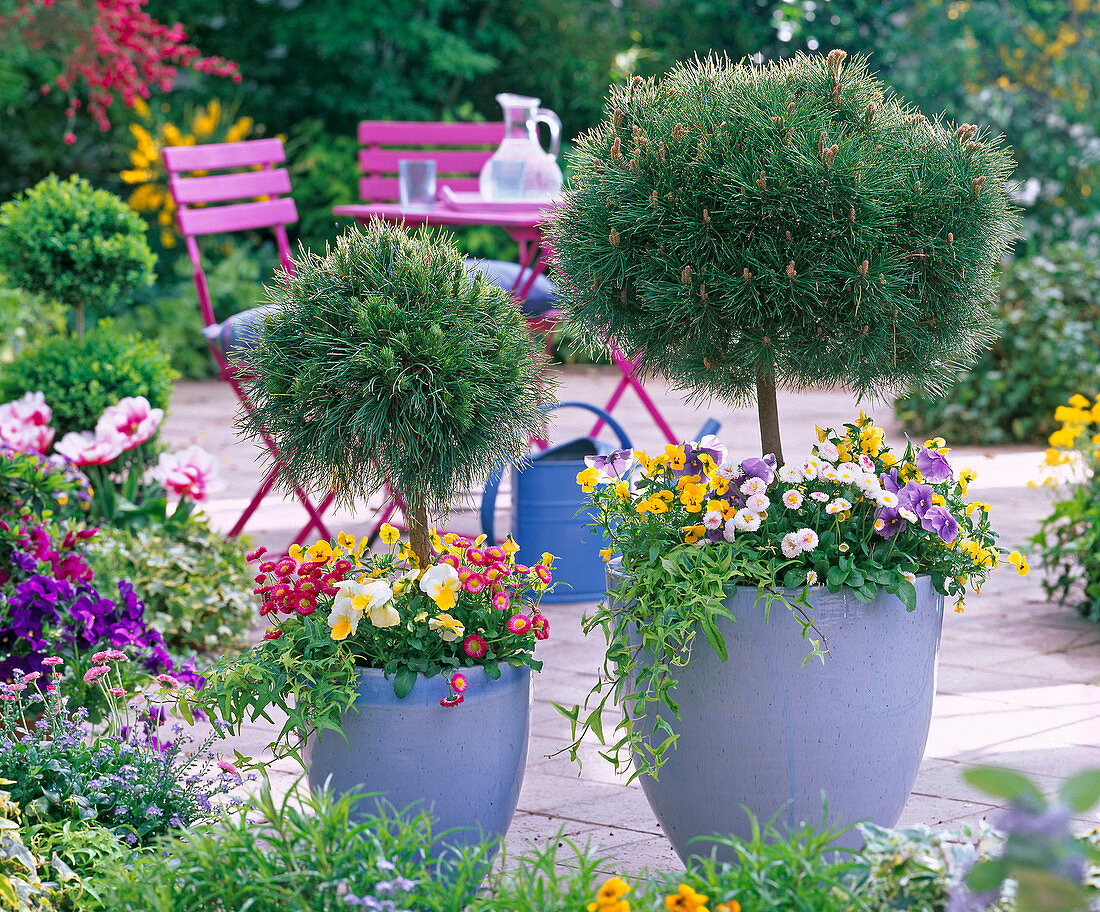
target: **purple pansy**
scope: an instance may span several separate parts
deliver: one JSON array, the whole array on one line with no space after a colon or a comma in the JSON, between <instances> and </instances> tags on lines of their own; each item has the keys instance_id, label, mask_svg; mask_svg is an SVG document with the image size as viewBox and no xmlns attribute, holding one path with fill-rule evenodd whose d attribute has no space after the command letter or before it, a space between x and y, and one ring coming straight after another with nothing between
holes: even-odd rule
<instances>
[{"instance_id":1,"label":"purple pansy","mask_svg":"<svg viewBox=\"0 0 1100 912\"><path fill-rule=\"evenodd\" d=\"M627 468L633 457L632 451L628 449L620 449L606 455L584 456L586 466L597 469L603 476L614 479L620 479L624 477Z\"/></svg>"},{"instance_id":2,"label":"purple pansy","mask_svg":"<svg viewBox=\"0 0 1100 912\"><path fill-rule=\"evenodd\" d=\"M888 541L906 528L908 524L905 519L901 516L897 508L887 507L880 509L875 519L883 523L882 528L876 530L879 535Z\"/></svg>"},{"instance_id":3,"label":"purple pansy","mask_svg":"<svg viewBox=\"0 0 1100 912\"><path fill-rule=\"evenodd\" d=\"M923 447L917 452L915 463L923 478L929 483L936 484L949 480L952 476L952 470L947 458L936 450Z\"/></svg>"},{"instance_id":4,"label":"purple pansy","mask_svg":"<svg viewBox=\"0 0 1100 912\"><path fill-rule=\"evenodd\" d=\"M929 508L921 518L921 526L928 531L933 532L945 543L949 543L955 539L958 534L958 523L946 508L935 504Z\"/></svg>"},{"instance_id":5,"label":"purple pansy","mask_svg":"<svg viewBox=\"0 0 1100 912\"><path fill-rule=\"evenodd\" d=\"M898 499L898 509L907 509L916 514L918 518L922 518L933 505L933 491L929 485L920 484L911 480L896 492Z\"/></svg>"},{"instance_id":6,"label":"purple pansy","mask_svg":"<svg viewBox=\"0 0 1100 912\"><path fill-rule=\"evenodd\" d=\"M771 484L775 476L776 456L769 454L761 458L753 457L744 460L740 466L740 472L735 481L737 487L749 478L758 478L767 486Z\"/></svg>"}]
</instances>

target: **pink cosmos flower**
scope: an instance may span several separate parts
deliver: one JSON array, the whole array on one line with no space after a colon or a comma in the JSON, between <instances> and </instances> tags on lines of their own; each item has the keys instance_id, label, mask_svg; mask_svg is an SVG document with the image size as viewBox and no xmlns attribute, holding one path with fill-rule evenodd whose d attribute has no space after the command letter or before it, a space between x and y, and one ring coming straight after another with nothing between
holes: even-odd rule
<instances>
[{"instance_id":1,"label":"pink cosmos flower","mask_svg":"<svg viewBox=\"0 0 1100 912\"><path fill-rule=\"evenodd\" d=\"M492 598L492 604L495 609L502 611L507 610L510 604L510 597L508 593L501 591L494 594Z\"/></svg>"},{"instance_id":2,"label":"pink cosmos flower","mask_svg":"<svg viewBox=\"0 0 1100 912\"><path fill-rule=\"evenodd\" d=\"M116 437L100 439L90 432L69 432L53 447L57 452L71 461L75 466L96 465L103 465L111 462L124 452L123 439Z\"/></svg>"},{"instance_id":3,"label":"pink cosmos flower","mask_svg":"<svg viewBox=\"0 0 1100 912\"><path fill-rule=\"evenodd\" d=\"M106 674L110 673L110 667L105 665L94 665L86 671L83 677L84 682L89 684Z\"/></svg>"},{"instance_id":4,"label":"pink cosmos flower","mask_svg":"<svg viewBox=\"0 0 1100 912\"><path fill-rule=\"evenodd\" d=\"M465 675L459 672L455 672L448 681L453 692L460 694L466 690L468 685L468 681Z\"/></svg>"},{"instance_id":5,"label":"pink cosmos flower","mask_svg":"<svg viewBox=\"0 0 1100 912\"><path fill-rule=\"evenodd\" d=\"M475 634L470 634L463 639L463 648L467 656L476 659L483 658L487 653L487 643L485 639L479 635Z\"/></svg>"},{"instance_id":6,"label":"pink cosmos flower","mask_svg":"<svg viewBox=\"0 0 1100 912\"><path fill-rule=\"evenodd\" d=\"M165 488L181 497L187 497L196 502L205 501L210 493L224 489L225 485L217 477L217 468L214 458L202 448L194 445L176 453L164 453L160 455L158 464L151 472L153 478Z\"/></svg>"},{"instance_id":7,"label":"pink cosmos flower","mask_svg":"<svg viewBox=\"0 0 1100 912\"><path fill-rule=\"evenodd\" d=\"M179 685L179 681L171 675L163 673L156 676L156 681L166 688L171 689L176 689Z\"/></svg>"},{"instance_id":8,"label":"pink cosmos flower","mask_svg":"<svg viewBox=\"0 0 1100 912\"><path fill-rule=\"evenodd\" d=\"M514 634L524 634L530 631L532 627L531 619L526 614L518 613L508 619L507 626L509 631Z\"/></svg>"},{"instance_id":9,"label":"pink cosmos flower","mask_svg":"<svg viewBox=\"0 0 1100 912\"><path fill-rule=\"evenodd\" d=\"M106 408L96 424L95 435L100 439L122 438L124 450L129 450L149 440L156 432L164 417L163 409L154 409L144 396L122 398L116 405Z\"/></svg>"}]
</instances>

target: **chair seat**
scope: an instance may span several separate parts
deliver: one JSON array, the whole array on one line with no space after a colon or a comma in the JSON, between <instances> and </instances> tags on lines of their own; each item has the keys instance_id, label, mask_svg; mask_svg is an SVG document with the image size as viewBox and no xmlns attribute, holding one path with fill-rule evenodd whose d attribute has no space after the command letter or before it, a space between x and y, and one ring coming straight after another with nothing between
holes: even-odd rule
<instances>
[{"instance_id":1,"label":"chair seat","mask_svg":"<svg viewBox=\"0 0 1100 912\"><path fill-rule=\"evenodd\" d=\"M557 308L559 303L557 285L545 275L539 275L535 280L526 299L521 304L521 309L525 316L530 317L541 316ZM509 291L515 286L521 267L516 263L496 260L467 258L465 261L467 268L475 268L484 274L490 283Z\"/></svg>"},{"instance_id":2,"label":"chair seat","mask_svg":"<svg viewBox=\"0 0 1100 912\"><path fill-rule=\"evenodd\" d=\"M224 359L231 362L239 359L254 347L258 338L258 331L261 321L279 305L266 304L232 315L220 323L207 326L202 330L211 346Z\"/></svg>"}]
</instances>

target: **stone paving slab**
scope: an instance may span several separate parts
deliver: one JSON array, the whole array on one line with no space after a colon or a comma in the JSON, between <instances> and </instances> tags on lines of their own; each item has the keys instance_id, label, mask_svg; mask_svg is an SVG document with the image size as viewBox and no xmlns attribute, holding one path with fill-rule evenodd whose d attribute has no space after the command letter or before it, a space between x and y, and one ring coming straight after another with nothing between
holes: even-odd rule
<instances>
[{"instance_id":1,"label":"stone paving slab","mask_svg":"<svg viewBox=\"0 0 1100 912\"><path fill-rule=\"evenodd\" d=\"M955 825L996 815L997 803L967 786L960 775L967 766L994 762L1035 774L1044 790L1052 793L1064 777L1085 766L1100 767L1100 627L1044 599L1039 572L1022 579L1007 567L993 576L980 597L970 597L964 615L947 611L932 726L925 759L900 824ZM636 783L628 785L596 753L596 745L584 745L581 770L559 751L567 739L568 727L549 702L576 703L586 695L603 652L599 637L583 638L579 617L589 605L556 605L548 609L554 633L538 652L547 665L536 681L531 744L525 781L504 858L513 857L529 840L538 846L558 836L603 848L609 857L607 869L632 874L645 867L675 867L679 863ZM257 485L262 471L253 445L236 440L231 423L236 401L224 383L180 383L165 423L164 436L168 445L200 444L216 455L230 487L206 508L216 526L228 530ZM1004 545L1024 548L1050 504L1050 491L1027 484L1041 479L1042 450L1021 447L955 449L952 463L978 469L971 495L991 502ZM779 396L786 454L790 457L807 451L814 441L814 423L837 426L854 418L861 406L845 392L817 391ZM657 380L646 385L677 432L690 439L709 415L722 421L721 437L753 454L758 447L754 413L720 404L688 405ZM282 550L305 521L297 504L271 497L245 532L274 550ZM606 368L577 367L564 370L558 397L603 404L617 381L617 372ZM630 393L615 413L638 445L660 448L665 441ZM552 437L559 440L588 433L587 414L570 409L557 419ZM468 494L449 526L476 533L476 492ZM362 533L371 526L368 510L337 514L332 527ZM270 736L269 726L250 725L236 742L244 752L258 751ZM903 435L888 406L864 406L897 442ZM290 789L299 773L290 760L275 765L275 788ZM503 496L497 523L507 524L509 505ZM1100 825L1100 814L1082 816L1081 827Z\"/></svg>"}]
</instances>

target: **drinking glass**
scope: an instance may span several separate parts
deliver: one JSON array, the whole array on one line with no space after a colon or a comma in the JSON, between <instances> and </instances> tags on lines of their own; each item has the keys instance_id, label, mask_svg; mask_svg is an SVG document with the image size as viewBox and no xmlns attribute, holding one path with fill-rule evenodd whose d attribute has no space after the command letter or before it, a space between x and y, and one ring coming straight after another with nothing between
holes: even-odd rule
<instances>
[{"instance_id":1,"label":"drinking glass","mask_svg":"<svg viewBox=\"0 0 1100 912\"><path fill-rule=\"evenodd\" d=\"M418 212L429 211L433 208L436 196L436 162L432 160L399 160L399 192L401 209L409 211Z\"/></svg>"}]
</instances>

